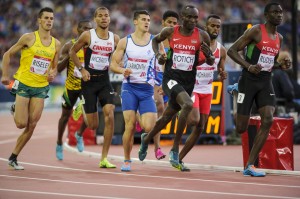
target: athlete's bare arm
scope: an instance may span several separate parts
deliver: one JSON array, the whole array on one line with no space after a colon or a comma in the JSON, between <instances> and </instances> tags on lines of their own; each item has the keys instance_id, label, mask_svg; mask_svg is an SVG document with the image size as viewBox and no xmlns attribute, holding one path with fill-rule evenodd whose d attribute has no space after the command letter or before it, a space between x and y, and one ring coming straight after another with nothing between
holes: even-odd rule
<instances>
[{"instance_id":1,"label":"athlete's bare arm","mask_svg":"<svg viewBox=\"0 0 300 199\"><path fill-rule=\"evenodd\" d=\"M229 49L227 53L230 58L234 61L242 66L242 67L255 74L257 74L260 72L261 68L261 66L259 65L252 65L246 61L245 60L238 52L244 50L245 47L251 43L258 43L261 39L261 31L259 25L256 25L251 28L245 31L243 35L239 38L234 43Z\"/></svg>"},{"instance_id":2,"label":"athlete's bare arm","mask_svg":"<svg viewBox=\"0 0 300 199\"><path fill-rule=\"evenodd\" d=\"M57 74L57 67L59 55L59 53L61 49L61 44L59 40L55 39L55 44L56 52L51 64L51 66L48 73L48 77L47 78L48 82L52 82Z\"/></svg>"},{"instance_id":3,"label":"athlete's bare arm","mask_svg":"<svg viewBox=\"0 0 300 199\"><path fill-rule=\"evenodd\" d=\"M62 71L68 66L70 57L69 55L69 51L71 48L73 44L71 40L69 41L65 44L64 45L61 50L60 53L60 54L57 67L57 71L60 72Z\"/></svg>"},{"instance_id":4,"label":"athlete's bare arm","mask_svg":"<svg viewBox=\"0 0 300 199\"><path fill-rule=\"evenodd\" d=\"M128 77L132 72L132 70L128 68L125 68L121 66L121 62L123 58L125 51L127 42L127 38L125 37L121 39L118 44L117 47L112 56L112 58L110 66L110 70L115 73L122 74L125 76L123 77Z\"/></svg>"},{"instance_id":5,"label":"athlete's bare arm","mask_svg":"<svg viewBox=\"0 0 300 199\"><path fill-rule=\"evenodd\" d=\"M91 36L89 31L84 31L86 32L82 33L78 39L71 48L69 52L69 55L70 57L73 61L75 65L78 69L82 67L82 66L78 57L76 54L78 51L84 47L89 45L90 43ZM90 80L90 75L88 71L83 68L80 72L81 72L83 81L87 81Z\"/></svg>"},{"instance_id":6,"label":"athlete's bare arm","mask_svg":"<svg viewBox=\"0 0 300 199\"><path fill-rule=\"evenodd\" d=\"M2 67L2 75L1 80L2 84L7 85L10 83L10 77L9 73L10 61L11 57L21 50L23 48L27 48L32 46L33 45L35 40L35 36L33 32L31 33L27 33L21 36L17 43L12 46L9 50L5 52L3 56Z\"/></svg>"},{"instance_id":7,"label":"athlete's bare arm","mask_svg":"<svg viewBox=\"0 0 300 199\"><path fill-rule=\"evenodd\" d=\"M218 71L221 78L221 80L223 80L227 79L227 71L226 73L225 69L224 65L225 67L226 55L226 50L224 46L221 46L221 53L220 53L221 55L220 60L217 67L218 67Z\"/></svg>"},{"instance_id":8,"label":"athlete's bare arm","mask_svg":"<svg viewBox=\"0 0 300 199\"><path fill-rule=\"evenodd\" d=\"M215 60L215 57L214 57L209 44L211 43L210 38L207 32L203 30L200 29L200 38L202 38L201 48L201 52L202 50L204 55L205 55L206 59L206 63L209 65L213 65Z\"/></svg>"},{"instance_id":9,"label":"athlete's bare arm","mask_svg":"<svg viewBox=\"0 0 300 199\"><path fill-rule=\"evenodd\" d=\"M159 48L159 43L163 42L164 40L169 39L172 35L174 31L174 28L172 27L165 27L160 33L153 38L152 43L152 47L156 57L158 59L158 63L162 65L165 64L166 60L166 56L165 53L161 54Z\"/></svg>"},{"instance_id":10,"label":"athlete's bare arm","mask_svg":"<svg viewBox=\"0 0 300 199\"><path fill-rule=\"evenodd\" d=\"M78 39L71 48L69 52L69 55L70 57L73 61L76 67L80 68L81 66L80 60L76 54L79 50L86 46L88 46L91 38L90 37L90 32L88 31L84 31L86 32L82 33Z\"/></svg>"},{"instance_id":11,"label":"athlete's bare arm","mask_svg":"<svg viewBox=\"0 0 300 199\"><path fill-rule=\"evenodd\" d=\"M291 58L289 56L285 56L280 62L281 63L277 62L277 61L279 54L280 53L278 53L275 58L274 67L275 68L281 68L282 70L286 70L290 68L291 66ZM283 39L282 35L278 33L280 41L280 46L282 45L282 41Z\"/></svg>"}]
</instances>

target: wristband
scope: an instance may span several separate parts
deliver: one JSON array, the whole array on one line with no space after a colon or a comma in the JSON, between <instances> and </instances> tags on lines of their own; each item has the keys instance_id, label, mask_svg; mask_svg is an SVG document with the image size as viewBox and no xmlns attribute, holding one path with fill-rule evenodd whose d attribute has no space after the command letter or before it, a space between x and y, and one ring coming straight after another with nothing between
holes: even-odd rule
<instances>
[{"instance_id":1,"label":"wristband","mask_svg":"<svg viewBox=\"0 0 300 199\"><path fill-rule=\"evenodd\" d=\"M83 68L83 66L79 66L81 67L77 67L80 72Z\"/></svg>"}]
</instances>

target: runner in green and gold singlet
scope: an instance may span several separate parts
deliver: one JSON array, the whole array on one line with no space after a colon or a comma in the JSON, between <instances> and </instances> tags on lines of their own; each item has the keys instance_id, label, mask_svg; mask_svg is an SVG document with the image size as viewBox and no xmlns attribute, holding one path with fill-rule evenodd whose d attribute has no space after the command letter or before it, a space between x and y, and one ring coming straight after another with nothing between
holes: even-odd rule
<instances>
[{"instance_id":1,"label":"runner in green and gold singlet","mask_svg":"<svg viewBox=\"0 0 300 199\"><path fill-rule=\"evenodd\" d=\"M9 71L10 57L11 57L21 50L21 55L20 66L17 72L14 76L16 80L12 89L12 93L16 95L16 100L14 108L14 120L17 127L21 129L25 128L22 134L18 137L17 142L8 162L9 166L16 170L22 170L25 168L17 164L17 157L23 148L30 139L37 124L41 116L44 106L44 100L47 96L49 89L49 83L55 78L57 71L56 67L58 62L58 53L60 50L60 42L51 36L50 32L53 26L54 16L52 8L45 7L40 10L38 16L38 21L39 27L37 31L22 35L18 42L11 47L3 56L3 72L1 81L4 85L8 85L10 81Z\"/></svg>"}]
</instances>

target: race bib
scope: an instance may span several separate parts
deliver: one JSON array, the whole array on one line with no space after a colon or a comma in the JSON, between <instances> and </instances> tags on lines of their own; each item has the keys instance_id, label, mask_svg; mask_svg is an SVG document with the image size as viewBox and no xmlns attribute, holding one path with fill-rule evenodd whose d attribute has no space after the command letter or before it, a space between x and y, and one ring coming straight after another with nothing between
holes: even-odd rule
<instances>
[{"instance_id":1,"label":"race bib","mask_svg":"<svg viewBox=\"0 0 300 199\"><path fill-rule=\"evenodd\" d=\"M107 70L109 66L109 54L105 54L94 52L93 52L91 56L89 67L95 70Z\"/></svg>"},{"instance_id":2,"label":"race bib","mask_svg":"<svg viewBox=\"0 0 300 199\"><path fill-rule=\"evenodd\" d=\"M169 89L171 90L174 86L178 84L177 81L173 80L169 80L167 84Z\"/></svg>"},{"instance_id":3,"label":"race bib","mask_svg":"<svg viewBox=\"0 0 300 199\"><path fill-rule=\"evenodd\" d=\"M139 59L129 58L127 62L127 68L129 68L133 71L132 72L131 76L138 78L141 78L146 77L147 71L147 60L141 59Z\"/></svg>"},{"instance_id":4,"label":"race bib","mask_svg":"<svg viewBox=\"0 0 300 199\"><path fill-rule=\"evenodd\" d=\"M238 92L237 103L241 103L239 104L243 103L245 96L245 94L243 93L239 93Z\"/></svg>"},{"instance_id":5,"label":"race bib","mask_svg":"<svg viewBox=\"0 0 300 199\"><path fill-rule=\"evenodd\" d=\"M271 71L271 70L274 65L274 61L275 57L273 56L272 56L265 54L260 54L260 56L258 60L258 64L259 64L263 67L261 71Z\"/></svg>"},{"instance_id":6,"label":"race bib","mask_svg":"<svg viewBox=\"0 0 300 199\"><path fill-rule=\"evenodd\" d=\"M17 80L15 80L13 85L12 88L13 89L17 90L19 85L19 81Z\"/></svg>"},{"instance_id":7,"label":"race bib","mask_svg":"<svg viewBox=\"0 0 300 199\"><path fill-rule=\"evenodd\" d=\"M30 72L37 74L42 75L46 74L51 62L51 59L42 57L40 56L35 55L32 61L30 68Z\"/></svg>"},{"instance_id":8,"label":"race bib","mask_svg":"<svg viewBox=\"0 0 300 199\"><path fill-rule=\"evenodd\" d=\"M173 57L173 62L172 69L176 69L186 71L191 71L193 68L194 63L195 59L195 55L194 55L179 53L174 52Z\"/></svg>"}]
</instances>

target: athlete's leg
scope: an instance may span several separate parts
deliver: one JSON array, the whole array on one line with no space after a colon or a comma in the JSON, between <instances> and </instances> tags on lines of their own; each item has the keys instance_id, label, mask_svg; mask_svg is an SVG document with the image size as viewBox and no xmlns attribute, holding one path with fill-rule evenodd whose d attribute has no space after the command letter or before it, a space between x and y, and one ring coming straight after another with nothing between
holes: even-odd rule
<instances>
[{"instance_id":1,"label":"athlete's leg","mask_svg":"<svg viewBox=\"0 0 300 199\"><path fill-rule=\"evenodd\" d=\"M105 104L103 108L103 113L105 126L104 127L104 141L102 151L101 161L102 160L105 158L107 158L108 153L111 143L114 132L114 115L115 105L111 104Z\"/></svg>"},{"instance_id":2,"label":"athlete's leg","mask_svg":"<svg viewBox=\"0 0 300 199\"><path fill-rule=\"evenodd\" d=\"M131 160L130 152L131 154L134 139L133 138L135 130L136 118L136 112L132 110L125 110L127 111L123 111L124 120L125 124L125 130L123 136L123 141L124 155L124 159L127 160Z\"/></svg>"},{"instance_id":3,"label":"athlete's leg","mask_svg":"<svg viewBox=\"0 0 300 199\"><path fill-rule=\"evenodd\" d=\"M28 114L29 108L30 98L24 97L17 94L16 97L15 105L14 120L17 127L17 128L21 129L27 127L28 123L29 113Z\"/></svg>"},{"instance_id":4,"label":"athlete's leg","mask_svg":"<svg viewBox=\"0 0 300 199\"><path fill-rule=\"evenodd\" d=\"M144 137L144 142L147 144L151 143L150 142L156 134L157 134L171 121L173 117L179 110L180 109L174 109L169 103L168 105L160 118L159 117L155 124L155 125L151 131Z\"/></svg>"},{"instance_id":5,"label":"athlete's leg","mask_svg":"<svg viewBox=\"0 0 300 199\"><path fill-rule=\"evenodd\" d=\"M156 105L157 111L157 118L159 118L162 114L164 110L164 102L163 97L159 91L161 88L158 86L154 86L154 97ZM157 151L160 146L160 131L158 134L154 136L153 141L154 139L154 151ZM148 132L150 131L145 131Z\"/></svg>"},{"instance_id":6,"label":"athlete's leg","mask_svg":"<svg viewBox=\"0 0 300 199\"><path fill-rule=\"evenodd\" d=\"M27 125L22 134L18 137L16 145L12 153L18 155L29 140L31 137L36 126L36 125L40 118L44 107L44 99L42 98L31 98L29 102L29 107L27 107L28 111L28 120ZM15 102L18 103L18 102L19 101Z\"/></svg>"},{"instance_id":7,"label":"athlete's leg","mask_svg":"<svg viewBox=\"0 0 300 199\"><path fill-rule=\"evenodd\" d=\"M187 139L185 144L181 151L180 150L179 159L181 162L183 159L193 147L196 143L201 134L204 130L205 125L208 117L208 114L200 114L200 119L199 123L192 128L192 132L191 133Z\"/></svg>"},{"instance_id":8,"label":"athlete's leg","mask_svg":"<svg viewBox=\"0 0 300 199\"><path fill-rule=\"evenodd\" d=\"M261 108L260 107L259 111L261 119L261 125L256 134L251 151L250 150L249 158L247 164L248 165L253 165L256 160L258 157L259 153L264 145L269 133L271 127L273 122L273 116L275 109L275 107L271 106L265 106Z\"/></svg>"},{"instance_id":9,"label":"athlete's leg","mask_svg":"<svg viewBox=\"0 0 300 199\"><path fill-rule=\"evenodd\" d=\"M62 112L61 116L59 120L58 127L58 132L57 143L58 145L62 145L63 141L62 140L65 129L70 116L72 112L72 109L68 109L64 107L62 107Z\"/></svg>"},{"instance_id":10,"label":"athlete's leg","mask_svg":"<svg viewBox=\"0 0 300 199\"><path fill-rule=\"evenodd\" d=\"M193 106L193 103L190 97L187 92L183 91L179 93L176 98L176 102L180 105L181 109L180 116L179 114L178 120L176 133L172 149L170 150L177 152L179 152L179 146L183 132L185 128L187 123L187 119L189 114L192 110Z\"/></svg>"}]
</instances>

